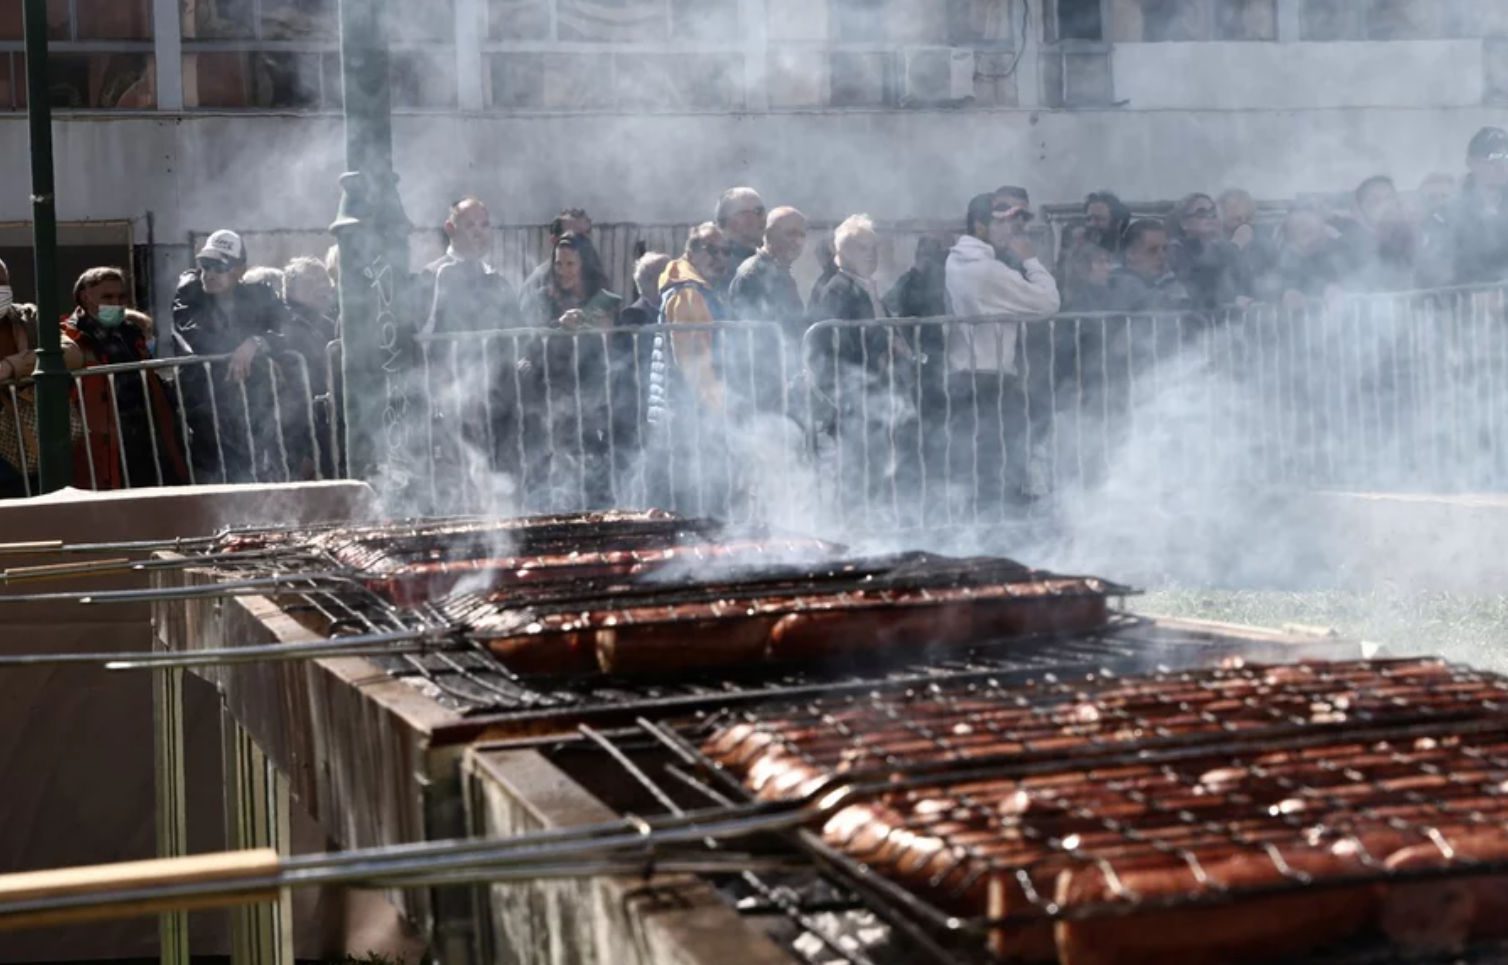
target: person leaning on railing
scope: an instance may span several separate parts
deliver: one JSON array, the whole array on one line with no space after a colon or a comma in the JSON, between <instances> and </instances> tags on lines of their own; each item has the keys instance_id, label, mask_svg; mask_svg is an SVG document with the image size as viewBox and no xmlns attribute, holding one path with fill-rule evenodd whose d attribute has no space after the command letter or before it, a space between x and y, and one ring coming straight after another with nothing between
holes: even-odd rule
<instances>
[{"instance_id":1,"label":"person leaning on railing","mask_svg":"<svg viewBox=\"0 0 1508 965\"><path fill-rule=\"evenodd\" d=\"M181 385L191 426L191 459L197 472L207 481L222 473L228 483L262 480L278 448L268 361L282 346L287 311L278 293L265 284L245 284L246 253L242 238L233 231L221 230L212 233L196 258L196 267L182 275L173 302L174 335L182 355L230 357L223 363L217 363L208 375L197 365L182 370ZM280 467L271 477L281 478Z\"/></svg>"},{"instance_id":2,"label":"person leaning on railing","mask_svg":"<svg viewBox=\"0 0 1508 965\"><path fill-rule=\"evenodd\" d=\"M85 376L75 380L75 401L82 406L86 432L75 445L74 481L78 487L104 490L182 484L189 478L181 446L173 396L154 371L123 371L111 377ZM83 356L83 367L144 363L152 359L148 344L153 322L147 315L127 309L125 275L118 267L95 267L81 274L74 287L75 312L64 323L63 332L76 343Z\"/></svg>"},{"instance_id":3,"label":"person leaning on railing","mask_svg":"<svg viewBox=\"0 0 1508 965\"><path fill-rule=\"evenodd\" d=\"M36 306L15 303L7 265L0 260L0 497L6 498L26 495L37 490L38 452L36 433L35 390L31 385L17 386L16 381L30 378L36 367L35 347L38 343ZM70 371L84 364L78 346L65 334L62 341L65 364Z\"/></svg>"}]
</instances>

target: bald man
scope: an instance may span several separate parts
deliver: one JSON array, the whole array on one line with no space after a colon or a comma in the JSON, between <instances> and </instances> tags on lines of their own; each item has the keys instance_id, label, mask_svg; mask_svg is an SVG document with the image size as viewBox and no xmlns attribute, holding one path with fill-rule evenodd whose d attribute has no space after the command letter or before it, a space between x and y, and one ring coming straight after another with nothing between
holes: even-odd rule
<instances>
[{"instance_id":1,"label":"bald man","mask_svg":"<svg viewBox=\"0 0 1508 965\"><path fill-rule=\"evenodd\" d=\"M422 297L428 298L427 319L423 329L425 334L510 328L519 325L518 297L513 288L485 259L491 246L492 228L488 208L480 199L469 196L453 204L443 228L449 242L446 253L423 270Z\"/></svg>"},{"instance_id":2,"label":"bald man","mask_svg":"<svg viewBox=\"0 0 1508 965\"><path fill-rule=\"evenodd\" d=\"M790 338L799 340L804 328L805 308L790 269L803 253L807 236L806 217L794 207L779 207L769 213L765 227L762 246L738 268L730 288L731 316L740 321L769 321L779 323Z\"/></svg>"}]
</instances>

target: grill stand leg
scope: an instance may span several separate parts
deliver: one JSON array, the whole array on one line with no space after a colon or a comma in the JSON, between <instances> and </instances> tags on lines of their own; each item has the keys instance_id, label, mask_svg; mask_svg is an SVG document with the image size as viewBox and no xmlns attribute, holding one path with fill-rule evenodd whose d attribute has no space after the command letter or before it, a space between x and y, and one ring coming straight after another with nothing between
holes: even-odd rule
<instances>
[{"instance_id":1,"label":"grill stand leg","mask_svg":"<svg viewBox=\"0 0 1508 965\"><path fill-rule=\"evenodd\" d=\"M281 854L288 854L289 830L289 794L287 781L222 705L223 764L224 768L227 846L231 849L274 848ZM289 893L284 889L276 902L242 907L231 912L232 965L294 965L292 911Z\"/></svg>"},{"instance_id":2,"label":"grill stand leg","mask_svg":"<svg viewBox=\"0 0 1508 965\"><path fill-rule=\"evenodd\" d=\"M154 758L156 777L156 826L157 852L159 857L177 857L187 853L182 701L183 669L174 669L153 673L155 743ZM163 965L189 965L190 960L187 912L175 911L160 916L160 960Z\"/></svg>"},{"instance_id":3,"label":"grill stand leg","mask_svg":"<svg viewBox=\"0 0 1508 965\"><path fill-rule=\"evenodd\" d=\"M431 951L435 961L460 965L475 965L479 951L475 918L478 886L446 886L432 889L429 896L432 919ZM466 816L459 783L459 763L456 752L435 752L435 765L424 781L425 837L429 840L443 840L463 837L467 834Z\"/></svg>"}]
</instances>

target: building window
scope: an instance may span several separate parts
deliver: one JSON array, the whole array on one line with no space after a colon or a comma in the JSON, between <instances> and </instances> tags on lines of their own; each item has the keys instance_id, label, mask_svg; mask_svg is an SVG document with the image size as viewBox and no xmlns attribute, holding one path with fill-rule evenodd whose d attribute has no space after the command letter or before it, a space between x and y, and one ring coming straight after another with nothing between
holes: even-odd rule
<instances>
[{"instance_id":1,"label":"building window","mask_svg":"<svg viewBox=\"0 0 1508 965\"><path fill-rule=\"evenodd\" d=\"M595 111L599 110L688 111L736 109L745 103L743 38L740 29L739 0L487 0L488 34L484 49L490 107L510 111Z\"/></svg>"},{"instance_id":2,"label":"building window","mask_svg":"<svg viewBox=\"0 0 1508 965\"><path fill-rule=\"evenodd\" d=\"M1103 0L1057 0L1055 7L1055 29L1054 38L1059 41L1103 41L1105 37L1103 10Z\"/></svg>"},{"instance_id":3,"label":"building window","mask_svg":"<svg viewBox=\"0 0 1508 965\"><path fill-rule=\"evenodd\" d=\"M186 108L315 111L337 111L342 103L337 0L180 0L183 47L183 84ZM398 108L452 108L457 102L454 41L453 0L424 0L420 17L415 4L392 4L390 78L393 105Z\"/></svg>"},{"instance_id":4,"label":"building window","mask_svg":"<svg viewBox=\"0 0 1508 965\"><path fill-rule=\"evenodd\" d=\"M1225 41L1277 41L1277 0L1216 0L1214 8L1214 21L1215 39Z\"/></svg>"},{"instance_id":5,"label":"building window","mask_svg":"<svg viewBox=\"0 0 1508 965\"><path fill-rule=\"evenodd\" d=\"M1439 0L1305 0L1301 12L1301 37L1307 41L1407 40L1433 39L1448 36L1480 36L1508 26L1500 3L1476 7L1468 3L1459 5L1447 4Z\"/></svg>"},{"instance_id":6,"label":"building window","mask_svg":"<svg viewBox=\"0 0 1508 965\"><path fill-rule=\"evenodd\" d=\"M53 106L60 109L152 109L156 101L152 32L151 0L48 0L48 36L55 46L50 53L49 89ZM22 0L0 0L0 110L21 110L26 106Z\"/></svg>"}]
</instances>

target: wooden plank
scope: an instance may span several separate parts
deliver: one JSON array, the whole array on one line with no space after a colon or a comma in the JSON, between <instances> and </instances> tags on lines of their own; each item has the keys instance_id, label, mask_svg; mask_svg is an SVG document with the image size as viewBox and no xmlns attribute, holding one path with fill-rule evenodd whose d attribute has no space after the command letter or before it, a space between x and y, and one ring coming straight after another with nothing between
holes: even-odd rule
<instances>
[{"instance_id":1,"label":"wooden plank","mask_svg":"<svg viewBox=\"0 0 1508 965\"><path fill-rule=\"evenodd\" d=\"M275 874L280 868L279 856L274 849L254 849L100 865L32 871L0 876L0 902L18 902L49 898L82 897L119 890L215 882Z\"/></svg>"}]
</instances>

